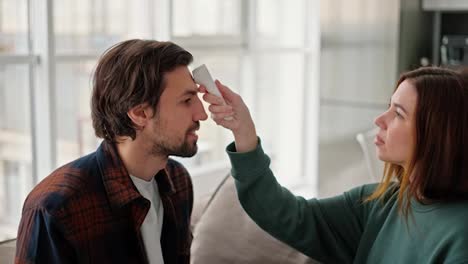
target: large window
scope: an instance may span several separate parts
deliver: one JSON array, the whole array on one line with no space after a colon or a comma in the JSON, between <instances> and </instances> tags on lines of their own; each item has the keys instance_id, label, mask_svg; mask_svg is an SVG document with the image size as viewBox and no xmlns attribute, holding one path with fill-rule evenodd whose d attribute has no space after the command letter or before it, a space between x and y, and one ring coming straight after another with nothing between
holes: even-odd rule
<instances>
[{"instance_id":1,"label":"large window","mask_svg":"<svg viewBox=\"0 0 468 264\"><path fill-rule=\"evenodd\" d=\"M117 42L125 39L134 38L151 38L154 28L152 20L154 16L152 5L158 1L144 0L136 0L132 1L124 0L84 0L80 1L68 0L53 0L54 10L54 26L56 49L57 55L75 55L92 54L97 55Z\"/></svg>"},{"instance_id":2,"label":"large window","mask_svg":"<svg viewBox=\"0 0 468 264\"><path fill-rule=\"evenodd\" d=\"M191 67L206 64L214 76L242 95L250 108L266 151L274 159L273 168L281 183L290 186L309 183L314 193L317 165L318 84L317 80L319 43L318 22L318 0L222 0L85 0L81 1L63 0L0 0L0 220L0 240L14 237L24 199L31 188L57 167L95 150L100 141L94 136L90 116L90 99L93 72L100 54L115 43L132 38L172 40L194 54L194 62ZM206 176L221 177L230 168L224 148L233 139L232 134L210 120L201 123L199 153L191 159L178 159L187 166L195 182L202 177L207 183L214 182Z\"/></svg>"},{"instance_id":3,"label":"large window","mask_svg":"<svg viewBox=\"0 0 468 264\"><path fill-rule=\"evenodd\" d=\"M30 101L31 97L31 86L30 79L32 59L29 55L28 32L27 1L0 0L0 241L15 236L17 223L20 215L23 200L32 187L33 183L32 172L32 166L31 115Z\"/></svg>"},{"instance_id":4,"label":"large window","mask_svg":"<svg viewBox=\"0 0 468 264\"><path fill-rule=\"evenodd\" d=\"M57 139L56 143L57 151L57 165L64 164L70 161L95 150L100 141L94 135L90 115L90 103L91 89L90 78L95 64L95 60L87 61L72 60L74 61L60 62L57 63L56 91L56 101Z\"/></svg>"},{"instance_id":5,"label":"large window","mask_svg":"<svg viewBox=\"0 0 468 264\"><path fill-rule=\"evenodd\" d=\"M109 1L105 0L98 1L88 0L81 1L62 0L53 2L53 13L54 29L53 40L55 44L55 56L53 62L56 66L55 92L56 152L56 164L59 165L91 152L95 150L100 141L94 135L91 122L89 107L92 83L92 74L98 58L101 53L114 44L125 39L138 38L148 39L152 38L154 29L152 19L154 15L152 7L155 1L145 0L132 1L120 0Z\"/></svg>"},{"instance_id":6,"label":"large window","mask_svg":"<svg viewBox=\"0 0 468 264\"><path fill-rule=\"evenodd\" d=\"M201 0L195 1L179 0L174 2L172 16L173 25L172 38L195 53L195 65L206 63L215 77L220 79L244 97L256 122L258 132L262 139L263 145L269 155L273 158L272 167L281 183L291 186L307 182L313 186L315 182L317 165L318 115L318 94L317 69L319 48L318 13L318 1L295 0L291 1L281 0L275 1L261 0L251 1L233 0L227 1ZM232 135L216 135L216 138L225 138L217 144L211 144L213 153L223 152L223 143L232 140ZM221 162L226 160L226 154L212 156ZM306 115L310 108L315 110L313 114ZM204 126L212 126L208 120ZM225 132L217 130L217 134Z\"/></svg>"},{"instance_id":7,"label":"large window","mask_svg":"<svg viewBox=\"0 0 468 264\"><path fill-rule=\"evenodd\" d=\"M242 0L226 0L222 1L206 0L174 0L173 2L172 23L173 21L172 33L173 37L184 37L188 38L200 36L205 37L237 37L242 33L241 24L241 14Z\"/></svg>"}]
</instances>

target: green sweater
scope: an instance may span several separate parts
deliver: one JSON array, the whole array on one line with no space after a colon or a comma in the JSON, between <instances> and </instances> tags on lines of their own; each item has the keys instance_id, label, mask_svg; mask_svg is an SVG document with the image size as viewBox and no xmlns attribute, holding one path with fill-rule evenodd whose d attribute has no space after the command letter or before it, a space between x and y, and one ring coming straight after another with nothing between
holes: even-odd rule
<instances>
[{"instance_id":1,"label":"green sweater","mask_svg":"<svg viewBox=\"0 0 468 264\"><path fill-rule=\"evenodd\" d=\"M387 263L392 264L415 263L468 263L468 202L424 205L412 200L411 213L407 220L398 212L397 197L399 190L396 185L388 191L382 201L363 202L376 188L376 183L355 188L339 196L323 199L306 199L295 196L289 191L279 185L269 167L270 159L263 151L260 142L258 148L248 153L236 153L234 143L226 148L232 164L232 174L235 179L239 199L245 211L259 226L273 236L312 258L325 263Z\"/></svg>"}]
</instances>

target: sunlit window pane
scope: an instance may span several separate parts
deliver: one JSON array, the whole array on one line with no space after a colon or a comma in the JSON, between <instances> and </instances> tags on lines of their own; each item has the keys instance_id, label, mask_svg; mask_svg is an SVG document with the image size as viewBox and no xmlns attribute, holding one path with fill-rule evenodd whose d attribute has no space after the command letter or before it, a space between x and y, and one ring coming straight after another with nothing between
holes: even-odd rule
<instances>
[{"instance_id":1,"label":"sunlit window pane","mask_svg":"<svg viewBox=\"0 0 468 264\"><path fill-rule=\"evenodd\" d=\"M300 175L301 161L295 156L289 153L301 153L302 149L303 102L304 64L303 54L265 54L261 56L258 63L257 84L256 86L258 95L256 99L257 104L254 109L257 129L259 135L262 135L263 145L267 152L271 154L273 159L275 160L272 164L273 170L277 172L280 182L286 185L290 184L289 180L297 180Z\"/></svg>"},{"instance_id":2,"label":"sunlit window pane","mask_svg":"<svg viewBox=\"0 0 468 264\"><path fill-rule=\"evenodd\" d=\"M27 65L0 65L0 241L6 239L15 237L17 225L21 214L22 203L33 185L31 168L32 152L30 121L30 109L29 74Z\"/></svg>"},{"instance_id":3,"label":"sunlit window pane","mask_svg":"<svg viewBox=\"0 0 468 264\"><path fill-rule=\"evenodd\" d=\"M95 150L99 142L94 133L90 116L91 80L91 73L95 66L95 61L88 61L79 63L62 63L57 66L56 110L57 130L57 164L61 165Z\"/></svg>"},{"instance_id":4,"label":"sunlit window pane","mask_svg":"<svg viewBox=\"0 0 468 264\"><path fill-rule=\"evenodd\" d=\"M241 0L226 0L222 1L216 0L173 0L173 36L177 37L200 36L212 36L216 35L220 36L225 35L239 35L241 30L240 14L241 6Z\"/></svg>"},{"instance_id":5,"label":"sunlit window pane","mask_svg":"<svg viewBox=\"0 0 468 264\"><path fill-rule=\"evenodd\" d=\"M54 15L55 37L57 54L77 52L80 53L100 53L112 45L121 40L133 38L149 38L152 33L152 25L150 22L151 11L149 4L151 0L135 0L131 1L123 0L99 0L101 1L89 0L78 1L70 0L62 0L58 1L54 1Z\"/></svg>"},{"instance_id":6,"label":"sunlit window pane","mask_svg":"<svg viewBox=\"0 0 468 264\"><path fill-rule=\"evenodd\" d=\"M296 47L302 47L304 44L305 20L305 0L281 0L273 2L269 0L258 0L256 9L257 13L256 20L256 32L255 39L259 46L265 46Z\"/></svg>"},{"instance_id":7,"label":"sunlit window pane","mask_svg":"<svg viewBox=\"0 0 468 264\"><path fill-rule=\"evenodd\" d=\"M27 0L0 0L0 53L17 54L26 53L28 49L27 35L28 31L27 8Z\"/></svg>"}]
</instances>

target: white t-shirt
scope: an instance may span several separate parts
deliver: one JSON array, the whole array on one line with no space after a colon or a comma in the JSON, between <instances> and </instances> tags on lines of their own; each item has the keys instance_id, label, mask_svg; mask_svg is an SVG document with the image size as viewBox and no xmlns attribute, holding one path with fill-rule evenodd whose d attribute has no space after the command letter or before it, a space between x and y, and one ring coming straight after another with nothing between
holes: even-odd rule
<instances>
[{"instance_id":1,"label":"white t-shirt","mask_svg":"<svg viewBox=\"0 0 468 264\"><path fill-rule=\"evenodd\" d=\"M148 259L150 264L162 264L164 263L160 241L163 222L163 208L160 197L156 180L154 178L150 181L146 181L137 177L130 175L131 179L141 195L151 202L151 207L147 214L141 227L141 231Z\"/></svg>"}]
</instances>

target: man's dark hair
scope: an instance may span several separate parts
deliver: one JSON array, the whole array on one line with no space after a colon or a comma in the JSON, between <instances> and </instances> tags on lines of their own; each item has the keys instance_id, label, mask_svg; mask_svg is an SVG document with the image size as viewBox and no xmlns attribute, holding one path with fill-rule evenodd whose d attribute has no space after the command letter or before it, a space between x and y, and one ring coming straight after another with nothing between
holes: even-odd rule
<instances>
[{"instance_id":1,"label":"man's dark hair","mask_svg":"<svg viewBox=\"0 0 468 264\"><path fill-rule=\"evenodd\" d=\"M160 97L165 87L165 73L169 72L180 66L187 66L192 62L193 56L187 51L172 42L163 42L152 40L145 40L133 39L116 44L103 53L98 63L94 75L91 108L92 121L96 136L114 142L118 136L128 136L135 140L136 134L136 127L127 114L130 109L140 104L146 103L153 107L156 113Z\"/></svg>"}]
</instances>

